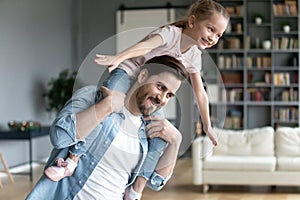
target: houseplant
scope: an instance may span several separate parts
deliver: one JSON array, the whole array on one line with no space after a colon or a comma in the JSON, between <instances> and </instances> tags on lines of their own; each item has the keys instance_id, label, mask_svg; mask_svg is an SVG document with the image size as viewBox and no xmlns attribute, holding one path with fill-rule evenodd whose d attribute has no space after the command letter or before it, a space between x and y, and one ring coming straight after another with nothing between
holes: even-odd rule
<instances>
[{"instance_id":1,"label":"houseplant","mask_svg":"<svg viewBox=\"0 0 300 200\"><path fill-rule=\"evenodd\" d=\"M47 105L46 110L50 112L55 111L57 115L68 99L71 98L73 91L74 84L76 79L77 72L76 71L70 72L67 68L59 73L59 76L56 78L52 78L48 83L49 88L43 95L46 99Z\"/></svg>"}]
</instances>

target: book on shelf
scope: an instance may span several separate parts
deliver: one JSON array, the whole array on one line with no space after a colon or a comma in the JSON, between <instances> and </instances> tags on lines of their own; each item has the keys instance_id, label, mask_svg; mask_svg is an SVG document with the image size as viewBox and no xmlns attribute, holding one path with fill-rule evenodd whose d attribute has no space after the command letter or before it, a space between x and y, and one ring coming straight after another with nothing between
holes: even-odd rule
<instances>
[{"instance_id":1,"label":"book on shelf","mask_svg":"<svg viewBox=\"0 0 300 200\"><path fill-rule=\"evenodd\" d=\"M233 54L229 56L224 56L222 55L218 56L218 60L217 62L219 69L237 69L242 68L243 64L243 61L242 57L239 57L234 54Z\"/></svg>"},{"instance_id":2,"label":"book on shelf","mask_svg":"<svg viewBox=\"0 0 300 200\"><path fill-rule=\"evenodd\" d=\"M226 38L226 41L227 45L226 44L227 49L240 49L242 48L242 44L239 38L231 37L230 38Z\"/></svg>"},{"instance_id":3,"label":"book on shelf","mask_svg":"<svg viewBox=\"0 0 300 200\"><path fill-rule=\"evenodd\" d=\"M251 47L251 38L248 34L246 37L245 49L249 50Z\"/></svg>"},{"instance_id":4,"label":"book on shelf","mask_svg":"<svg viewBox=\"0 0 300 200\"><path fill-rule=\"evenodd\" d=\"M242 73L238 73L232 72L234 73L225 73L221 74L222 79L225 85L226 84L242 84L243 82L243 75Z\"/></svg>"},{"instance_id":5,"label":"book on shelf","mask_svg":"<svg viewBox=\"0 0 300 200\"><path fill-rule=\"evenodd\" d=\"M220 56L222 55L218 56L217 64L219 68L220 69L224 69L225 68L224 61L224 56Z\"/></svg>"},{"instance_id":6,"label":"book on shelf","mask_svg":"<svg viewBox=\"0 0 300 200\"><path fill-rule=\"evenodd\" d=\"M269 101L270 99L270 90L266 89L250 88L248 88L247 93L247 100L252 101Z\"/></svg>"},{"instance_id":7,"label":"book on shelf","mask_svg":"<svg viewBox=\"0 0 300 200\"><path fill-rule=\"evenodd\" d=\"M265 83L270 84L271 82L271 73L265 73L264 76Z\"/></svg>"},{"instance_id":8,"label":"book on shelf","mask_svg":"<svg viewBox=\"0 0 300 200\"><path fill-rule=\"evenodd\" d=\"M246 65L250 70L253 66L252 57L248 56L246 59Z\"/></svg>"},{"instance_id":9,"label":"book on shelf","mask_svg":"<svg viewBox=\"0 0 300 200\"><path fill-rule=\"evenodd\" d=\"M275 98L276 101L298 101L298 90L295 90L295 89L291 87L290 89L287 89L280 92Z\"/></svg>"},{"instance_id":10,"label":"book on shelf","mask_svg":"<svg viewBox=\"0 0 300 200\"><path fill-rule=\"evenodd\" d=\"M243 16L243 5L236 5L228 6L230 5L226 6L225 7L225 8L230 15L233 16Z\"/></svg>"},{"instance_id":11,"label":"book on shelf","mask_svg":"<svg viewBox=\"0 0 300 200\"><path fill-rule=\"evenodd\" d=\"M270 56L258 56L254 57L248 56L246 60L246 67L247 65L248 69L255 68L261 69L262 68L267 68L272 66L271 61L272 63L271 59L272 60Z\"/></svg>"},{"instance_id":12,"label":"book on shelf","mask_svg":"<svg viewBox=\"0 0 300 200\"><path fill-rule=\"evenodd\" d=\"M288 43L289 39L286 37L282 37L281 40L280 45L280 49L285 50L289 47L288 46L289 41Z\"/></svg>"},{"instance_id":13,"label":"book on shelf","mask_svg":"<svg viewBox=\"0 0 300 200\"><path fill-rule=\"evenodd\" d=\"M242 128L243 124L243 122L242 111L237 109L233 109L229 110L225 119L225 121L224 128L231 129L238 129Z\"/></svg>"},{"instance_id":14,"label":"book on shelf","mask_svg":"<svg viewBox=\"0 0 300 200\"><path fill-rule=\"evenodd\" d=\"M274 118L278 120L285 121L289 121L298 120L298 108L294 107L279 107L281 108L276 108L274 112Z\"/></svg>"},{"instance_id":15,"label":"book on shelf","mask_svg":"<svg viewBox=\"0 0 300 200\"><path fill-rule=\"evenodd\" d=\"M296 38L292 38L294 37L289 38L285 36L284 36L280 38L274 38L274 40L273 45L274 49L279 50L279 49L281 50L294 49L298 49L298 39Z\"/></svg>"},{"instance_id":16,"label":"book on shelf","mask_svg":"<svg viewBox=\"0 0 300 200\"><path fill-rule=\"evenodd\" d=\"M285 3L279 3L273 4L272 9L273 7L273 12L274 16L297 16L298 14L297 5L297 1L295 0L288 0L290 1L285 1Z\"/></svg>"},{"instance_id":17,"label":"book on shelf","mask_svg":"<svg viewBox=\"0 0 300 200\"><path fill-rule=\"evenodd\" d=\"M290 88L289 93L290 96L289 97L290 101L298 101L299 100L298 95L298 90L294 90L293 88Z\"/></svg>"},{"instance_id":18,"label":"book on shelf","mask_svg":"<svg viewBox=\"0 0 300 200\"><path fill-rule=\"evenodd\" d=\"M290 77L290 73L286 72L276 72L278 73L274 73L273 76L273 84L277 86L285 85L289 85L291 82Z\"/></svg>"},{"instance_id":19,"label":"book on shelf","mask_svg":"<svg viewBox=\"0 0 300 200\"><path fill-rule=\"evenodd\" d=\"M234 88L232 89L227 89L227 101L232 102L238 101L242 101L243 99L243 92L242 88Z\"/></svg>"}]
</instances>

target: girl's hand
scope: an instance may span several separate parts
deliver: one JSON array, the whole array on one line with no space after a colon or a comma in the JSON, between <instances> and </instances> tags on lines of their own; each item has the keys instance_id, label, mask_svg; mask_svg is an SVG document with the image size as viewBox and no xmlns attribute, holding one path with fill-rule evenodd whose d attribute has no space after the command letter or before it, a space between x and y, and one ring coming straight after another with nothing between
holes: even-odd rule
<instances>
[{"instance_id":1,"label":"girl's hand","mask_svg":"<svg viewBox=\"0 0 300 200\"><path fill-rule=\"evenodd\" d=\"M209 129L205 132L206 134L209 138L214 146L217 146L218 144L218 139L217 135L214 130L210 127L211 128L207 128Z\"/></svg>"},{"instance_id":2,"label":"girl's hand","mask_svg":"<svg viewBox=\"0 0 300 200\"><path fill-rule=\"evenodd\" d=\"M99 65L100 65L108 66L108 71L110 72L116 68L118 67L118 65L122 62L118 61L117 56L104 55L96 54L96 57L94 61Z\"/></svg>"}]
</instances>

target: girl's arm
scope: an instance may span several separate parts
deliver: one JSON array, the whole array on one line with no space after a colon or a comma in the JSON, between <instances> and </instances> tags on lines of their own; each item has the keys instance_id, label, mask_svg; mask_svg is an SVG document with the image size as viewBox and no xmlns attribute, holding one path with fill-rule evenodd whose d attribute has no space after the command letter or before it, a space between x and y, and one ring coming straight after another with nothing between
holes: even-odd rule
<instances>
[{"instance_id":1,"label":"girl's arm","mask_svg":"<svg viewBox=\"0 0 300 200\"><path fill-rule=\"evenodd\" d=\"M207 94L204 88L203 83L201 78L200 73L193 73L189 75L191 76L190 77L193 89L197 104L204 127L204 131L207 131L208 129L211 125L209 113L209 103Z\"/></svg>"},{"instance_id":2,"label":"girl's arm","mask_svg":"<svg viewBox=\"0 0 300 200\"><path fill-rule=\"evenodd\" d=\"M111 71L117 67L120 63L127 59L144 55L148 53L152 50L158 47L163 44L163 40L161 36L160 35L156 35L146 40L140 42L128 48L117 54L112 56L108 55L104 55L96 54L96 57L95 62L100 65L107 65L109 66L108 70Z\"/></svg>"},{"instance_id":3,"label":"girl's arm","mask_svg":"<svg viewBox=\"0 0 300 200\"><path fill-rule=\"evenodd\" d=\"M217 137L213 130L211 126L211 123L209 111L209 102L208 97L203 85L201 77L200 72L196 73L194 73L190 74L190 77L193 89L197 104L198 108L203 124L204 128L204 132L208 135L213 144L216 146L218 143Z\"/></svg>"}]
</instances>

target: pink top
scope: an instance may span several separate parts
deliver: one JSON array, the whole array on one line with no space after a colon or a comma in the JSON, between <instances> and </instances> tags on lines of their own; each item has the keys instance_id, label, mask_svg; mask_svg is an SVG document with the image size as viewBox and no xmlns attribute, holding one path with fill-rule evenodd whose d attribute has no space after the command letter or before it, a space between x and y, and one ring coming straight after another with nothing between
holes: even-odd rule
<instances>
[{"instance_id":1,"label":"pink top","mask_svg":"<svg viewBox=\"0 0 300 200\"><path fill-rule=\"evenodd\" d=\"M150 33L145 39L151 38L155 35L159 34L163 40L163 44L157 48L154 49L148 53L143 56L136 57L126 60L121 63L119 67L123 69L131 76L135 76L138 72L141 66L147 61L152 58L156 56L167 55L174 57L182 62L185 67L189 73L193 73L200 72L202 64L201 57L202 51L195 45L193 46L185 52L181 54L180 48L180 44L182 32L182 28L170 25L168 25L161 28L159 28Z\"/></svg>"}]
</instances>

